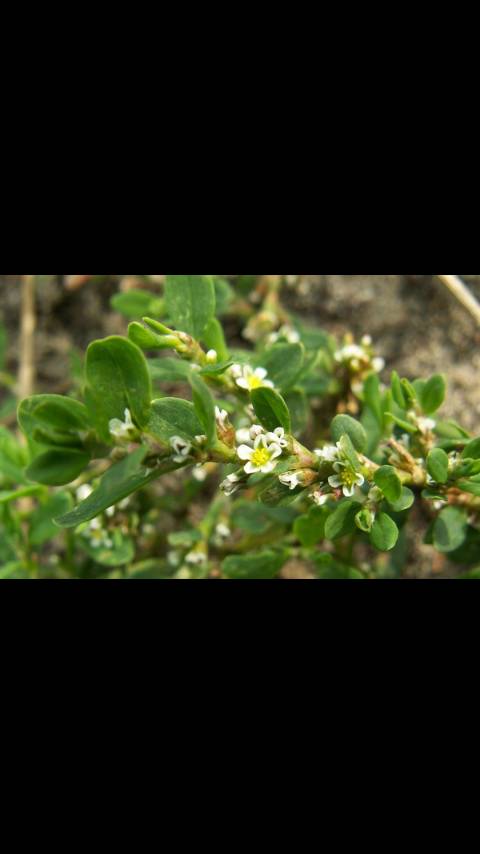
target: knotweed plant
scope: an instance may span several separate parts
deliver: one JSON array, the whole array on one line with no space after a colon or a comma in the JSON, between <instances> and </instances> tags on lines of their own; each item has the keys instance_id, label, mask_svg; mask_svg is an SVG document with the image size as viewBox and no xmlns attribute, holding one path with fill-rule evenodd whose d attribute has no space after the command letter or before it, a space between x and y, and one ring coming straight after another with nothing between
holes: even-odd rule
<instances>
[{"instance_id":1,"label":"knotweed plant","mask_svg":"<svg viewBox=\"0 0 480 854\"><path fill-rule=\"evenodd\" d=\"M387 385L381 381L385 365L367 334L357 342L350 335L340 342L287 312L280 302L282 277L236 277L233 284L218 276L168 276L160 294L140 289L114 297L113 307L132 319L126 334L92 342L86 353L82 399L41 393L20 402L17 418L26 442L0 427L0 576L269 579L288 574L288 567L301 565L313 578L364 578L400 577L408 544L409 518L421 507L425 541L450 558L458 573L475 577L480 559L480 441L455 422L438 416L445 397L445 380L441 374L411 382L392 371ZM237 345L228 345L224 327L240 319L242 326ZM200 517L192 508L204 507Z\"/></svg>"}]
</instances>

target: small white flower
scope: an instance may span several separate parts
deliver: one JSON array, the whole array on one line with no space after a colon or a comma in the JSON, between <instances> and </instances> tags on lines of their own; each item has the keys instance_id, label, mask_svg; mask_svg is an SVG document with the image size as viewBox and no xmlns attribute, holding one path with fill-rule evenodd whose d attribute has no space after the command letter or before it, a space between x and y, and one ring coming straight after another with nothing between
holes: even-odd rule
<instances>
[{"instance_id":1,"label":"small white flower","mask_svg":"<svg viewBox=\"0 0 480 854\"><path fill-rule=\"evenodd\" d=\"M248 461L245 466L244 469L247 474L251 474L259 472L265 473L269 473L273 471L277 464L276 460L282 453L282 449L279 444L270 443L267 447L267 440L265 435L259 435L255 440L253 448L247 445L242 445L237 448L237 456L243 461Z\"/></svg>"},{"instance_id":2,"label":"small white flower","mask_svg":"<svg viewBox=\"0 0 480 854\"><path fill-rule=\"evenodd\" d=\"M285 437L285 431L283 427L278 427L272 432L268 432L266 435L266 440L269 442L280 445L281 448L286 448L288 445L288 441Z\"/></svg>"},{"instance_id":3,"label":"small white flower","mask_svg":"<svg viewBox=\"0 0 480 854\"><path fill-rule=\"evenodd\" d=\"M204 482L207 477L207 471L202 464L198 464L200 465L195 466L192 472L192 477L198 482Z\"/></svg>"},{"instance_id":4,"label":"small white flower","mask_svg":"<svg viewBox=\"0 0 480 854\"><path fill-rule=\"evenodd\" d=\"M167 561L169 565L174 566L179 566L181 559L181 553L176 550L172 550L167 553Z\"/></svg>"},{"instance_id":5,"label":"small white flower","mask_svg":"<svg viewBox=\"0 0 480 854\"><path fill-rule=\"evenodd\" d=\"M235 474L230 474L220 485L220 489L228 496L234 494L240 487L240 478Z\"/></svg>"},{"instance_id":6,"label":"small white flower","mask_svg":"<svg viewBox=\"0 0 480 854\"><path fill-rule=\"evenodd\" d=\"M107 508L105 512L107 516L111 518L112 517L115 515L115 506L114 506Z\"/></svg>"},{"instance_id":7,"label":"small white flower","mask_svg":"<svg viewBox=\"0 0 480 854\"><path fill-rule=\"evenodd\" d=\"M237 444L245 444L251 441L250 429L246 428L242 428L236 431L236 440Z\"/></svg>"},{"instance_id":8,"label":"small white flower","mask_svg":"<svg viewBox=\"0 0 480 854\"><path fill-rule=\"evenodd\" d=\"M362 346L365 347L370 347L372 344L372 339L370 335L366 335L362 337L361 342Z\"/></svg>"},{"instance_id":9,"label":"small white flower","mask_svg":"<svg viewBox=\"0 0 480 854\"><path fill-rule=\"evenodd\" d=\"M203 446L207 441L207 436L203 434L199 435L195 435L195 441L199 446Z\"/></svg>"},{"instance_id":10,"label":"small white flower","mask_svg":"<svg viewBox=\"0 0 480 854\"><path fill-rule=\"evenodd\" d=\"M226 422L228 421L228 412L219 408L218 406L215 406L215 416L218 427L222 430L225 431L227 428Z\"/></svg>"},{"instance_id":11,"label":"small white flower","mask_svg":"<svg viewBox=\"0 0 480 854\"><path fill-rule=\"evenodd\" d=\"M334 463L334 470L338 473L328 478L329 485L334 488L341 488L345 497L352 497L354 494L356 486L362 486L365 481L364 476L348 466L348 464L340 462Z\"/></svg>"},{"instance_id":12,"label":"small white flower","mask_svg":"<svg viewBox=\"0 0 480 854\"><path fill-rule=\"evenodd\" d=\"M320 491L321 490L317 490L312 493L311 497L317 506L323 506L328 500L331 494L325 494Z\"/></svg>"},{"instance_id":13,"label":"small white flower","mask_svg":"<svg viewBox=\"0 0 480 854\"><path fill-rule=\"evenodd\" d=\"M93 488L88 484L82 484L76 491L76 496L77 500L82 501L88 498L93 492Z\"/></svg>"},{"instance_id":14,"label":"small white flower","mask_svg":"<svg viewBox=\"0 0 480 854\"><path fill-rule=\"evenodd\" d=\"M432 419L423 417L417 417L417 424L421 432L424 433L431 431L436 427L436 421Z\"/></svg>"},{"instance_id":15,"label":"small white flower","mask_svg":"<svg viewBox=\"0 0 480 854\"><path fill-rule=\"evenodd\" d=\"M228 539L231 535L231 531L229 527L223 523L218 523L215 530L217 536L222 539Z\"/></svg>"},{"instance_id":16,"label":"small white flower","mask_svg":"<svg viewBox=\"0 0 480 854\"><path fill-rule=\"evenodd\" d=\"M385 361L383 358L379 357L375 357L372 361L372 366L375 372L380 373L385 367Z\"/></svg>"},{"instance_id":17,"label":"small white flower","mask_svg":"<svg viewBox=\"0 0 480 854\"><path fill-rule=\"evenodd\" d=\"M212 349L207 352L206 356L206 360L208 364L214 364L217 362L218 356L216 350Z\"/></svg>"},{"instance_id":18,"label":"small white flower","mask_svg":"<svg viewBox=\"0 0 480 854\"><path fill-rule=\"evenodd\" d=\"M193 565L204 565L207 561L207 557L205 553L200 551L190 551L185 557L186 563Z\"/></svg>"},{"instance_id":19,"label":"small white flower","mask_svg":"<svg viewBox=\"0 0 480 854\"><path fill-rule=\"evenodd\" d=\"M102 526L101 521L98 517L93 519L89 522L88 528L92 531L100 530Z\"/></svg>"},{"instance_id":20,"label":"small white flower","mask_svg":"<svg viewBox=\"0 0 480 854\"><path fill-rule=\"evenodd\" d=\"M125 509L129 506L130 502L130 497L128 497L119 502L118 507L120 510L124 510Z\"/></svg>"},{"instance_id":21,"label":"small white flower","mask_svg":"<svg viewBox=\"0 0 480 854\"><path fill-rule=\"evenodd\" d=\"M272 382L266 379L267 375L267 371L263 368L259 367L254 370L249 366L245 365L242 370L242 374L236 378L236 384L241 388L251 391L263 387L273 388L274 387Z\"/></svg>"},{"instance_id":22,"label":"small white flower","mask_svg":"<svg viewBox=\"0 0 480 854\"><path fill-rule=\"evenodd\" d=\"M289 487L290 490L294 490L294 489L301 484L298 478L298 475L295 471L290 473L286 473L279 476L279 481L283 484Z\"/></svg>"},{"instance_id":23,"label":"small white flower","mask_svg":"<svg viewBox=\"0 0 480 854\"><path fill-rule=\"evenodd\" d=\"M109 422L109 431L112 436L121 441L128 441L135 437L137 430L132 420L130 411L127 407L124 412L125 421L123 422L119 419L111 419Z\"/></svg>"},{"instance_id":24,"label":"small white flower","mask_svg":"<svg viewBox=\"0 0 480 854\"><path fill-rule=\"evenodd\" d=\"M250 440L254 441L257 437L265 433L265 432L264 428L260 425L256 424L253 425L252 425L249 431Z\"/></svg>"},{"instance_id":25,"label":"small white flower","mask_svg":"<svg viewBox=\"0 0 480 854\"><path fill-rule=\"evenodd\" d=\"M365 353L363 349L357 345L347 345L336 352L334 357L337 362L347 362L353 359L358 359L363 360L365 357Z\"/></svg>"},{"instance_id":26,"label":"small white flower","mask_svg":"<svg viewBox=\"0 0 480 854\"><path fill-rule=\"evenodd\" d=\"M170 440L170 444L175 454L173 457L173 461L177 463L183 463L190 454L192 448L192 444L182 438L177 436L173 436Z\"/></svg>"},{"instance_id":27,"label":"small white flower","mask_svg":"<svg viewBox=\"0 0 480 854\"><path fill-rule=\"evenodd\" d=\"M239 364L233 364L229 369L229 373L235 380L243 375L243 367Z\"/></svg>"},{"instance_id":28,"label":"small white flower","mask_svg":"<svg viewBox=\"0 0 480 854\"><path fill-rule=\"evenodd\" d=\"M330 445L326 445L321 449L315 449L314 453L321 459L328 462L334 462L338 460L339 455L339 451L337 446Z\"/></svg>"}]
</instances>

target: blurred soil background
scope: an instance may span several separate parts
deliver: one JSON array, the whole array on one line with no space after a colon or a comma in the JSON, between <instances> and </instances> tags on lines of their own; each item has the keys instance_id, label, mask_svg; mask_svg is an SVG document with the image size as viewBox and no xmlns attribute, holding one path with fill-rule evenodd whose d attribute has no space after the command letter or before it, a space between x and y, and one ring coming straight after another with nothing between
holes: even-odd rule
<instances>
[{"instance_id":1,"label":"blurred soil background","mask_svg":"<svg viewBox=\"0 0 480 854\"><path fill-rule=\"evenodd\" d=\"M448 395L441 416L456 418L463 426L478 433L480 421L480 331L474 319L435 276L393 276L303 276L297 286L284 285L283 300L286 306L312 323L339 337L350 330L357 338L369 333L379 353L386 360L385 381L393 369L411 379L443 371L448 379ZM35 352L36 392L67 393L71 385L71 369L80 370L83 353L90 340L112 334L126 334L127 320L110 309L109 301L123 278L123 287L129 287L129 277L112 276L94 279L75 289L67 290L64 276L41 276L37 278ZM19 355L20 277L0 276L0 322L5 325L8 337L7 368L13 375L17 372ZM411 543L411 575L437 577L447 572L444 558L427 546L421 545L420 535ZM480 276L463 275L462 279L480 301ZM140 285L160 294L160 285ZM229 322L226 329L233 332L236 325ZM426 522L420 520L423 531Z\"/></svg>"}]
</instances>

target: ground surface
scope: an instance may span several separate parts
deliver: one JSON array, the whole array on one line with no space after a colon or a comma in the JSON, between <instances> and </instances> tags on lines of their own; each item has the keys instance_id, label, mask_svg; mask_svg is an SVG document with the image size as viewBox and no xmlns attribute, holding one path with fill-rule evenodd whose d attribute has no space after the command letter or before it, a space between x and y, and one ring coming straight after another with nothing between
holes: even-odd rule
<instances>
[{"instance_id":1,"label":"ground surface","mask_svg":"<svg viewBox=\"0 0 480 854\"><path fill-rule=\"evenodd\" d=\"M477 379L480 369L480 333L473 319L437 279L429 276L306 276L300 293L286 289L285 298L291 308L307 317L313 323L337 335L351 330L357 337L369 332L379 352L386 360L385 379L393 368L406 377L426 376L440 371L446 374L449 382L448 398L442 413L445 417L454 417L473 432L480 433L480 384ZM72 351L83 350L93 338L125 333L127 321L109 309L109 298L118 289L114 280L98 284L92 282L73 292L66 291L60 276L42 278L38 286L37 307L38 311L36 341L36 391L64 392L68 389ZM5 323L9 335L8 368L16 372L18 355L19 290L16 277L0 277L0 320ZM434 563L431 548L420 545L420 534L412 539L410 564L412 575L438 575L446 571L444 565ZM475 294L480 300L480 276L462 276Z\"/></svg>"}]
</instances>

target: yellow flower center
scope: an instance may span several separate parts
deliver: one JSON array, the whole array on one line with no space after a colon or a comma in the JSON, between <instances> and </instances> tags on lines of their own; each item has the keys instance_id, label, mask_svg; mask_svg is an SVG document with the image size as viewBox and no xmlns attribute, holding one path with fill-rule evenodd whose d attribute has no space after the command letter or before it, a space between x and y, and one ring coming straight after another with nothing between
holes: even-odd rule
<instances>
[{"instance_id":1,"label":"yellow flower center","mask_svg":"<svg viewBox=\"0 0 480 854\"><path fill-rule=\"evenodd\" d=\"M249 389L252 390L259 388L263 386L263 382L262 381L259 377L255 375L251 375L248 379L247 382L248 380Z\"/></svg>"},{"instance_id":2,"label":"yellow flower center","mask_svg":"<svg viewBox=\"0 0 480 854\"><path fill-rule=\"evenodd\" d=\"M342 483L346 486L350 488L356 484L356 474L353 470L347 469L341 473L341 477Z\"/></svg>"},{"instance_id":3,"label":"yellow flower center","mask_svg":"<svg viewBox=\"0 0 480 854\"><path fill-rule=\"evenodd\" d=\"M260 468L269 462L271 457L270 453L267 448L262 447L258 447L252 455L251 462L256 466Z\"/></svg>"}]
</instances>

